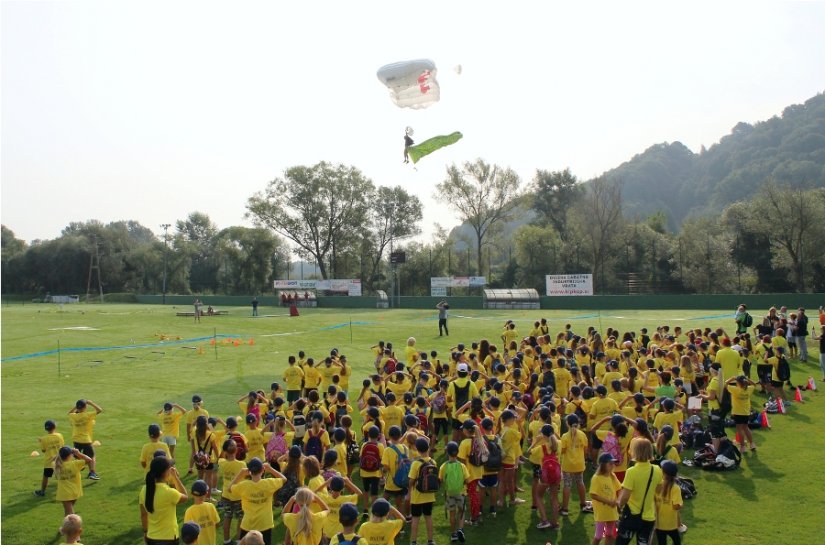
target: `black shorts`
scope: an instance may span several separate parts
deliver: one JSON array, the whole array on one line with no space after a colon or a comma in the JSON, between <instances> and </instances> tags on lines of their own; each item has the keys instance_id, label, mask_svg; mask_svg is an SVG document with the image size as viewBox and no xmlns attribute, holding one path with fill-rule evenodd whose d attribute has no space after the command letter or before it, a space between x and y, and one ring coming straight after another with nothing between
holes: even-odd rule
<instances>
[{"instance_id":1,"label":"black shorts","mask_svg":"<svg viewBox=\"0 0 825 545\"><path fill-rule=\"evenodd\" d=\"M211 471L215 470L215 465L214 463L210 463L207 467L203 468L196 467L195 469L198 471Z\"/></svg>"},{"instance_id":2,"label":"black shorts","mask_svg":"<svg viewBox=\"0 0 825 545\"><path fill-rule=\"evenodd\" d=\"M541 466L540 464L532 464L532 474L534 479L541 479L541 475L542 471Z\"/></svg>"},{"instance_id":3,"label":"black shorts","mask_svg":"<svg viewBox=\"0 0 825 545\"><path fill-rule=\"evenodd\" d=\"M732 415L732 418L735 424L740 425L747 425L749 421L749 416L747 415Z\"/></svg>"},{"instance_id":4,"label":"black shorts","mask_svg":"<svg viewBox=\"0 0 825 545\"><path fill-rule=\"evenodd\" d=\"M43 477L47 478L51 478L54 474L54 469L50 467L47 467L43 469Z\"/></svg>"},{"instance_id":5,"label":"black shorts","mask_svg":"<svg viewBox=\"0 0 825 545\"><path fill-rule=\"evenodd\" d=\"M712 438L718 438L727 437L724 429L724 418L714 411L711 411L711 415L709 421L709 431Z\"/></svg>"},{"instance_id":6,"label":"black shorts","mask_svg":"<svg viewBox=\"0 0 825 545\"><path fill-rule=\"evenodd\" d=\"M171 540L157 540L146 538L145 541L146 545L179 545L179 537Z\"/></svg>"},{"instance_id":7,"label":"black shorts","mask_svg":"<svg viewBox=\"0 0 825 545\"><path fill-rule=\"evenodd\" d=\"M417 504L411 504L410 508L410 512L412 517L418 517L423 516L428 517L432 515L432 513L434 502L427 502L429 503Z\"/></svg>"},{"instance_id":8,"label":"black shorts","mask_svg":"<svg viewBox=\"0 0 825 545\"><path fill-rule=\"evenodd\" d=\"M396 490L386 490L384 491L387 496L392 497L404 497L408 494L408 489L406 488L402 488L404 489Z\"/></svg>"},{"instance_id":9,"label":"black shorts","mask_svg":"<svg viewBox=\"0 0 825 545\"><path fill-rule=\"evenodd\" d=\"M777 381L771 380L770 383L772 387L781 389L783 387L784 383L783 381Z\"/></svg>"},{"instance_id":10,"label":"black shorts","mask_svg":"<svg viewBox=\"0 0 825 545\"><path fill-rule=\"evenodd\" d=\"M293 402L298 400L301 396L301 391L299 390L287 390L287 402Z\"/></svg>"},{"instance_id":11,"label":"black shorts","mask_svg":"<svg viewBox=\"0 0 825 545\"><path fill-rule=\"evenodd\" d=\"M760 384L769 384L773 366L769 364L760 364L756 366L757 372L757 376Z\"/></svg>"},{"instance_id":12,"label":"black shorts","mask_svg":"<svg viewBox=\"0 0 825 545\"><path fill-rule=\"evenodd\" d=\"M591 446L594 450L598 450L602 447L603 441L599 439L595 431L590 434Z\"/></svg>"},{"instance_id":13,"label":"black shorts","mask_svg":"<svg viewBox=\"0 0 825 545\"><path fill-rule=\"evenodd\" d=\"M79 443L75 442L74 447L82 453L91 458L95 458L95 453L93 447L91 443Z\"/></svg>"},{"instance_id":14,"label":"black shorts","mask_svg":"<svg viewBox=\"0 0 825 545\"><path fill-rule=\"evenodd\" d=\"M445 418L439 418L433 420L432 424L433 426L432 430L433 436L437 436L440 432L447 436L449 431L448 424L448 420Z\"/></svg>"},{"instance_id":15,"label":"black shorts","mask_svg":"<svg viewBox=\"0 0 825 545\"><path fill-rule=\"evenodd\" d=\"M378 477L362 477L363 486L365 492L372 496L377 496L379 492L380 478Z\"/></svg>"},{"instance_id":16,"label":"black shorts","mask_svg":"<svg viewBox=\"0 0 825 545\"><path fill-rule=\"evenodd\" d=\"M459 420L454 418L453 420L452 418L452 426L453 430L461 430L462 428L463 422L459 421Z\"/></svg>"}]
</instances>

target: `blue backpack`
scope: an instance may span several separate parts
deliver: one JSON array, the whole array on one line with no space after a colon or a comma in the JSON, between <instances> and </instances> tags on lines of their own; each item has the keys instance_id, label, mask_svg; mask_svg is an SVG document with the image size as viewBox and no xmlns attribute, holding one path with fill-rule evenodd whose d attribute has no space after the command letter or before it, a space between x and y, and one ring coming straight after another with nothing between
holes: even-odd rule
<instances>
[{"instance_id":1,"label":"blue backpack","mask_svg":"<svg viewBox=\"0 0 825 545\"><path fill-rule=\"evenodd\" d=\"M346 540L343 533L337 533L338 545L357 545L361 538L359 535L355 534L351 540Z\"/></svg>"},{"instance_id":2,"label":"blue backpack","mask_svg":"<svg viewBox=\"0 0 825 545\"><path fill-rule=\"evenodd\" d=\"M393 476L393 483L401 489L408 488L409 484L409 474L412 463L409 457L398 449L396 445L388 445L397 455L397 467L394 475Z\"/></svg>"}]
</instances>

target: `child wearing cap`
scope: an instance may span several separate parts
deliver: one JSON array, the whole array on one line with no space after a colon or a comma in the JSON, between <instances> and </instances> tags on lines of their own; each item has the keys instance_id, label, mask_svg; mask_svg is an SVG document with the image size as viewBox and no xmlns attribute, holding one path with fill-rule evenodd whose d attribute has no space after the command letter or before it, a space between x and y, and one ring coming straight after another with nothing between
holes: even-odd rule
<instances>
[{"instance_id":1,"label":"child wearing cap","mask_svg":"<svg viewBox=\"0 0 825 545\"><path fill-rule=\"evenodd\" d=\"M72 439L75 449L78 449L86 456L93 459L95 458L92 435L97 415L101 413L103 409L93 401L88 399L81 399L76 402L75 407L69 411L69 418L72 428ZM100 476L92 469L90 469L89 478L93 480L98 480ZM94 413L87 410L88 404L94 408Z\"/></svg>"},{"instance_id":2,"label":"child wearing cap","mask_svg":"<svg viewBox=\"0 0 825 545\"><path fill-rule=\"evenodd\" d=\"M670 460L661 462L662 482L657 486L655 494L656 514L656 542L660 545L665 545L669 536L674 545L681 545L681 532L687 531L687 527L680 524L680 513L683 503L680 487L676 483L678 472L678 464Z\"/></svg>"},{"instance_id":3,"label":"child wearing cap","mask_svg":"<svg viewBox=\"0 0 825 545\"><path fill-rule=\"evenodd\" d=\"M185 413L184 417L186 424L187 438L187 442L191 444L192 448L190 454L188 470L187 474L191 475L194 471L194 456L197 450L192 442L196 422L199 416L209 417L209 413L203 407L203 401L200 395L195 394L192 398L192 402L193 408Z\"/></svg>"},{"instance_id":4,"label":"child wearing cap","mask_svg":"<svg viewBox=\"0 0 825 545\"><path fill-rule=\"evenodd\" d=\"M545 455L552 455L558 458L560 449L558 440L556 436L554 427L550 424L544 424L533 438L532 443L527 452L532 465L533 483L532 491L534 504L538 512L540 520L536 528L541 529L549 528L554 529L559 527L557 520L559 508L558 501L558 483L547 483L542 478L542 465ZM549 491L551 503L551 509L549 519L544 502L544 495Z\"/></svg>"},{"instance_id":5,"label":"child wearing cap","mask_svg":"<svg viewBox=\"0 0 825 545\"><path fill-rule=\"evenodd\" d=\"M188 521L181 526L181 542L186 545L193 544L198 544L201 531L201 527L196 522ZM210 542L204 540L203 543L214 543L214 540Z\"/></svg>"},{"instance_id":6,"label":"child wearing cap","mask_svg":"<svg viewBox=\"0 0 825 545\"><path fill-rule=\"evenodd\" d=\"M338 517L339 525L343 528L338 533L329 535L328 540L328 545L340 545L344 543L348 543L354 545L369 545L368 541L355 532L355 526L359 517L358 507L352 503L344 503L338 512Z\"/></svg>"},{"instance_id":7,"label":"child wearing cap","mask_svg":"<svg viewBox=\"0 0 825 545\"><path fill-rule=\"evenodd\" d=\"M282 515L284 523L289 533L292 545L318 545L322 537L325 520L329 513L328 505L318 496L308 488L302 486L289 501L284 508ZM320 509L316 510L311 509L314 504Z\"/></svg>"},{"instance_id":8,"label":"child wearing cap","mask_svg":"<svg viewBox=\"0 0 825 545\"><path fill-rule=\"evenodd\" d=\"M606 545L612 545L617 535L617 523L619 516L617 508L618 504L618 495L621 490L621 484L613 472L617 460L609 453L602 453L598 459L598 470L592 477L589 491L592 502L595 525L595 532L592 545L598 545L604 538Z\"/></svg>"},{"instance_id":9,"label":"child wearing cap","mask_svg":"<svg viewBox=\"0 0 825 545\"><path fill-rule=\"evenodd\" d=\"M265 451L265 443L263 433L259 426L259 417L254 414L250 413L245 416L247 426L247 430L244 434L248 450L247 457L252 458L256 457L262 460L266 460Z\"/></svg>"},{"instance_id":10,"label":"child wearing cap","mask_svg":"<svg viewBox=\"0 0 825 545\"><path fill-rule=\"evenodd\" d=\"M480 480L483 478L484 466L470 463L474 443L478 443L479 447L483 441L474 421L470 420L466 420L462 425L463 432L465 437L459 445L458 459L467 466L469 474L469 480L467 484L467 494L470 505L471 524L475 525L480 521L481 515L481 497L479 487Z\"/></svg>"},{"instance_id":11,"label":"child wearing cap","mask_svg":"<svg viewBox=\"0 0 825 545\"><path fill-rule=\"evenodd\" d=\"M561 516L569 516L568 508L572 486L576 485L582 513L592 512L592 507L586 502L585 489L583 478L585 467L585 453L588 447L588 440L586 434L579 429L580 421L577 415L568 413L566 420L569 429L561 438L561 468L563 476L563 484L562 504L560 512Z\"/></svg>"},{"instance_id":12,"label":"child wearing cap","mask_svg":"<svg viewBox=\"0 0 825 545\"><path fill-rule=\"evenodd\" d=\"M444 483L445 495L445 507L449 514L451 537L451 541L465 542L465 537L463 529L464 521L464 510L466 491L466 485L470 479L470 475L467 466L458 460L459 446L456 442L449 442L446 447L447 461L443 463L439 469L439 480Z\"/></svg>"},{"instance_id":13,"label":"child wearing cap","mask_svg":"<svg viewBox=\"0 0 825 545\"><path fill-rule=\"evenodd\" d=\"M382 498L374 502L371 509L371 519L363 524L359 529L359 535L365 539L371 545L395 545L395 538L403 528L404 521L404 517L402 513L390 505L388 501ZM393 516L392 520L388 519L389 514Z\"/></svg>"},{"instance_id":14,"label":"child wearing cap","mask_svg":"<svg viewBox=\"0 0 825 545\"><path fill-rule=\"evenodd\" d=\"M148 434L150 441L143 445L139 461L142 467L148 471L148 466L157 450L163 450L166 454L168 458L171 458L171 454L168 446L164 443L160 441L161 429L158 424L151 424L148 428Z\"/></svg>"},{"instance_id":15,"label":"child wearing cap","mask_svg":"<svg viewBox=\"0 0 825 545\"><path fill-rule=\"evenodd\" d=\"M65 516L59 529L59 533L64 536L62 545L82 545L79 540L83 530L81 516L74 514L70 514Z\"/></svg>"},{"instance_id":16,"label":"child wearing cap","mask_svg":"<svg viewBox=\"0 0 825 545\"><path fill-rule=\"evenodd\" d=\"M218 511L223 520L223 543L227 545L231 543L231 527L233 519L237 521L237 531L236 535L240 535L240 524L243 514L240 496L230 490L230 486L237 476L246 466L244 462L237 460L235 456L237 446L233 439L227 439L222 446L222 452L218 462L219 470L222 476L222 482L223 492L217 506Z\"/></svg>"},{"instance_id":17,"label":"child wearing cap","mask_svg":"<svg viewBox=\"0 0 825 545\"><path fill-rule=\"evenodd\" d=\"M363 492L348 478L340 476L336 476L328 479L318 487L315 491L322 500L326 503L329 513L325 519L323 525L323 532L326 537L329 538L345 530L342 524L339 516L341 506L345 504L357 504L358 500ZM350 493L344 494L345 487Z\"/></svg>"},{"instance_id":18,"label":"child wearing cap","mask_svg":"<svg viewBox=\"0 0 825 545\"><path fill-rule=\"evenodd\" d=\"M301 397L301 393L304 376L304 372L300 365L295 364L297 361L295 356L290 355L288 358L288 367L284 370L283 377L287 391L287 401L291 403L295 402Z\"/></svg>"},{"instance_id":19,"label":"child wearing cap","mask_svg":"<svg viewBox=\"0 0 825 545\"><path fill-rule=\"evenodd\" d=\"M417 482L420 474L430 466L435 467L435 463L429 455L429 441L424 437L418 437L415 445L418 456L411 464L409 475L409 483L416 483L411 485L411 497L410 501L412 521L411 526L411 545L415 545L417 536L420 519L423 515L425 521L428 545L433 545L433 533L432 510L435 500L435 491L424 491L420 490Z\"/></svg>"},{"instance_id":20,"label":"child wearing cap","mask_svg":"<svg viewBox=\"0 0 825 545\"><path fill-rule=\"evenodd\" d=\"M408 486L402 487L395 483L395 477L398 469L399 463L410 459L410 453L408 447L402 443L402 433L400 427L394 425L389 428L388 435L388 445L383 449L381 462L385 479L384 494L384 498L394 502L396 506L400 511L404 511L404 499L408 493Z\"/></svg>"},{"instance_id":21,"label":"child wearing cap","mask_svg":"<svg viewBox=\"0 0 825 545\"><path fill-rule=\"evenodd\" d=\"M363 483L364 501L367 505L378 496L380 480L382 473L381 461L383 457L384 446L379 441L380 430L377 426L373 426L368 429L367 436L368 440L364 444L361 449L359 467L359 473Z\"/></svg>"},{"instance_id":22,"label":"child wearing cap","mask_svg":"<svg viewBox=\"0 0 825 545\"><path fill-rule=\"evenodd\" d=\"M170 457L174 458L174 451L180 432L180 420L186 413L186 409L177 403L165 402L163 408L156 414L160 415L160 423L162 435L161 439L169 448Z\"/></svg>"},{"instance_id":23,"label":"child wearing cap","mask_svg":"<svg viewBox=\"0 0 825 545\"><path fill-rule=\"evenodd\" d=\"M755 387L754 383L743 375L740 376L731 378L726 383L728 392L730 393L732 406L731 413L736 426L736 431L742 442L738 444L739 449L744 449L746 439L750 445L751 451L755 451L756 447L748 423L751 407L751 397Z\"/></svg>"},{"instance_id":24,"label":"child wearing cap","mask_svg":"<svg viewBox=\"0 0 825 545\"><path fill-rule=\"evenodd\" d=\"M44 460L43 471L40 489L34 492L35 496L44 497L49 478L54 475L54 465L56 457L60 448L64 446L64 439L62 435L56 431L56 423L52 420L47 420L44 425L44 428L47 433L38 439L39 444L44 456Z\"/></svg>"},{"instance_id":25,"label":"child wearing cap","mask_svg":"<svg viewBox=\"0 0 825 545\"><path fill-rule=\"evenodd\" d=\"M247 467L239 472L228 488L229 492L241 497L243 516L240 526L241 530L241 538L247 532L254 530L260 531L264 538L265 545L271 545L271 535L274 522L272 507L272 498L275 494L286 482L284 475L272 468L268 463L263 463L259 458L253 458L247 463ZM270 479L262 479L264 472L268 473L276 478Z\"/></svg>"},{"instance_id":26,"label":"child wearing cap","mask_svg":"<svg viewBox=\"0 0 825 545\"><path fill-rule=\"evenodd\" d=\"M54 461L55 465L55 475L57 482L56 500L63 503L65 515L73 514L75 501L83 495L80 473L85 466L89 466L90 474L94 472L95 461L78 449L64 446L59 449Z\"/></svg>"},{"instance_id":27,"label":"child wearing cap","mask_svg":"<svg viewBox=\"0 0 825 545\"><path fill-rule=\"evenodd\" d=\"M660 461L663 460L671 460L677 463L681 463L681 458L677 448L671 443L675 435L674 428L669 425L664 425L656 439L655 446L655 459Z\"/></svg>"},{"instance_id":28,"label":"child wearing cap","mask_svg":"<svg viewBox=\"0 0 825 545\"><path fill-rule=\"evenodd\" d=\"M502 466L500 474L502 482L502 487L499 505L503 505L509 495L511 505L519 505L525 503L524 499L516 497L516 476L519 457L521 456L521 434L516 424L516 416L511 410L505 410L501 416L501 420L502 426L501 430Z\"/></svg>"},{"instance_id":29,"label":"child wearing cap","mask_svg":"<svg viewBox=\"0 0 825 545\"><path fill-rule=\"evenodd\" d=\"M209 492L209 487L205 481L201 480L196 480L192 485L191 490L191 494L193 498L194 504L187 509L184 514L184 522L189 523L194 522L199 528L199 538L197 535L195 540L187 543L195 543L213 545L216 541L216 526L220 520L218 512L214 504L210 502L205 501L206 497ZM184 539L184 533L182 529L181 536Z\"/></svg>"}]
</instances>

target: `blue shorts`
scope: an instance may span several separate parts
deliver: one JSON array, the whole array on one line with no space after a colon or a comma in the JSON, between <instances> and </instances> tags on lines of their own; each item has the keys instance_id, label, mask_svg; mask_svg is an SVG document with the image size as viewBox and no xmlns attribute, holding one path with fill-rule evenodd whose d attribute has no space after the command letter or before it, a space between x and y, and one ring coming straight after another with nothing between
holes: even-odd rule
<instances>
[{"instance_id":1,"label":"blue shorts","mask_svg":"<svg viewBox=\"0 0 825 545\"><path fill-rule=\"evenodd\" d=\"M497 487L499 482L498 475L484 475L479 482L479 486L483 488L492 488Z\"/></svg>"}]
</instances>

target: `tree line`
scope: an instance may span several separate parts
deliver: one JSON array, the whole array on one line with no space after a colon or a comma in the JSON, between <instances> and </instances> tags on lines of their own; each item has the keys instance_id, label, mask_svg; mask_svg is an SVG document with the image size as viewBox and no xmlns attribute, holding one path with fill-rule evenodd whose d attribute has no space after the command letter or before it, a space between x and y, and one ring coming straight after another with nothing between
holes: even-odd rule
<instances>
[{"instance_id":1,"label":"tree line","mask_svg":"<svg viewBox=\"0 0 825 545\"><path fill-rule=\"evenodd\" d=\"M531 180L523 182L513 170L480 159L447 167L445 178L435 186L434 197L448 204L462 224L450 232L436 224L430 242L417 241L423 216L421 201L401 187L376 186L355 167L325 163L291 167L248 200L247 215L255 227L234 226L221 229L204 213L193 212L160 235L135 221L70 223L56 239L26 243L2 226L2 293L85 293L92 265L98 265L105 292L161 293L165 269L168 293L259 294L272 292L272 280L296 276L290 267L294 257L317 264L320 278L361 278L366 294L398 284L403 295L429 295L431 276L486 276L490 287L536 288L543 294L546 274L592 273L597 294L825 291L825 189L768 178L755 193L716 212L686 219L674 233L663 211L652 209L646 214L626 218L620 179L603 177L582 183L572 172L537 170ZM392 249L406 252L406 263L393 268L388 257Z\"/></svg>"}]
</instances>

